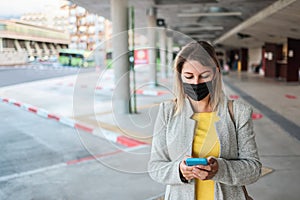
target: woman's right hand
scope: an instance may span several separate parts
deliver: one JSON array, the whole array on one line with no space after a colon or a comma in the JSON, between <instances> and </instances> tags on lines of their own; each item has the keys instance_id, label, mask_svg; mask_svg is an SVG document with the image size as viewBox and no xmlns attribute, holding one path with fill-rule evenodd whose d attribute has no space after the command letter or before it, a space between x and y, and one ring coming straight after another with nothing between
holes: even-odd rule
<instances>
[{"instance_id":1,"label":"woman's right hand","mask_svg":"<svg viewBox=\"0 0 300 200\"><path fill-rule=\"evenodd\" d=\"M187 166L185 160L188 158L190 158L190 156L185 156L183 160L181 161L180 166L180 170L184 178L189 181L190 180L194 178L193 171L193 167L191 166Z\"/></svg>"}]
</instances>

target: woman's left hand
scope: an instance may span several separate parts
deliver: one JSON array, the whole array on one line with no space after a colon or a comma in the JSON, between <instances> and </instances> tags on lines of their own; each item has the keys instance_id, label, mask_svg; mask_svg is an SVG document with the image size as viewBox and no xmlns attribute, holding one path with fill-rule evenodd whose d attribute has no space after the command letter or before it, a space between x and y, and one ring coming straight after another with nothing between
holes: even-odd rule
<instances>
[{"instance_id":1,"label":"woman's left hand","mask_svg":"<svg viewBox=\"0 0 300 200\"><path fill-rule=\"evenodd\" d=\"M194 166L193 171L192 170L195 179L196 178L203 180L208 180L214 177L218 170L218 163L216 159L212 157L208 157L207 159L208 161L208 165L198 165Z\"/></svg>"}]
</instances>

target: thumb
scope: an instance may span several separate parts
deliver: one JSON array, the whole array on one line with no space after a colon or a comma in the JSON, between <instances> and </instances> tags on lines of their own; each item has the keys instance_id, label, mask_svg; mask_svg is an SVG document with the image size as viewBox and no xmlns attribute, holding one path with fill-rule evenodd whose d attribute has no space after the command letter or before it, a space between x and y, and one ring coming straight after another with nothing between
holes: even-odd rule
<instances>
[{"instance_id":1,"label":"thumb","mask_svg":"<svg viewBox=\"0 0 300 200\"><path fill-rule=\"evenodd\" d=\"M187 158L191 158L191 156L187 155L185 155L183 160L185 161Z\"/></svg>"}]
</instances>

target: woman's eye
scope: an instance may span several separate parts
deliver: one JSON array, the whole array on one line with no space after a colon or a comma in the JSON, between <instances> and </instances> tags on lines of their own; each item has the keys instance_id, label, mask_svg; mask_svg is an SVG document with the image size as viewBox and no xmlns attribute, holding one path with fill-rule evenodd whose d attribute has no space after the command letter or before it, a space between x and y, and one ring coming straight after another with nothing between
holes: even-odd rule
<instances>
[{"instance_id":1,"label":"woman's eye","mask_svg":"<svg viewBox=\"0 0 300 200\"><path fill-rule=\"evenodd\" d=\"M201 78L205 78L203 79L208 78L209 78L210 75L208 74L204 74L206 75L201 75Z\"/></svg>"},{"instance_id":2,"label":"woman's eye","mask_svg":"<svg viewBox=\"0 0 300 200\"><path fill-rule=\"evenodd\" d=\"M188 79L192 79L193 77L194 76L191 76L187 77L184 78Z\"/></svg>"}]
</instances>

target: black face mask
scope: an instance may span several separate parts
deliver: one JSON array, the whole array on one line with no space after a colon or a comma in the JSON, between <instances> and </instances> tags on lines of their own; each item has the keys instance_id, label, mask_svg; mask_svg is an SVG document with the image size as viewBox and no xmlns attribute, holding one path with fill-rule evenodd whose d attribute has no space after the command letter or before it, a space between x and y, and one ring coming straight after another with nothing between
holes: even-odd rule
<instances>
[{"instance_id":1,"label":"black face mask","mask_svg":"<svg viewBox=\"0 0 300 200\"><path fill-rule=\"evenodd\" d=\"M212 88L212 81L207 81L209 82L198 83L200 84L195 84L183 83L183 88L185 93L191 98L196 101L200 101L206 97L209 93L209 92Z\"/></svg>"}]
</instances>

